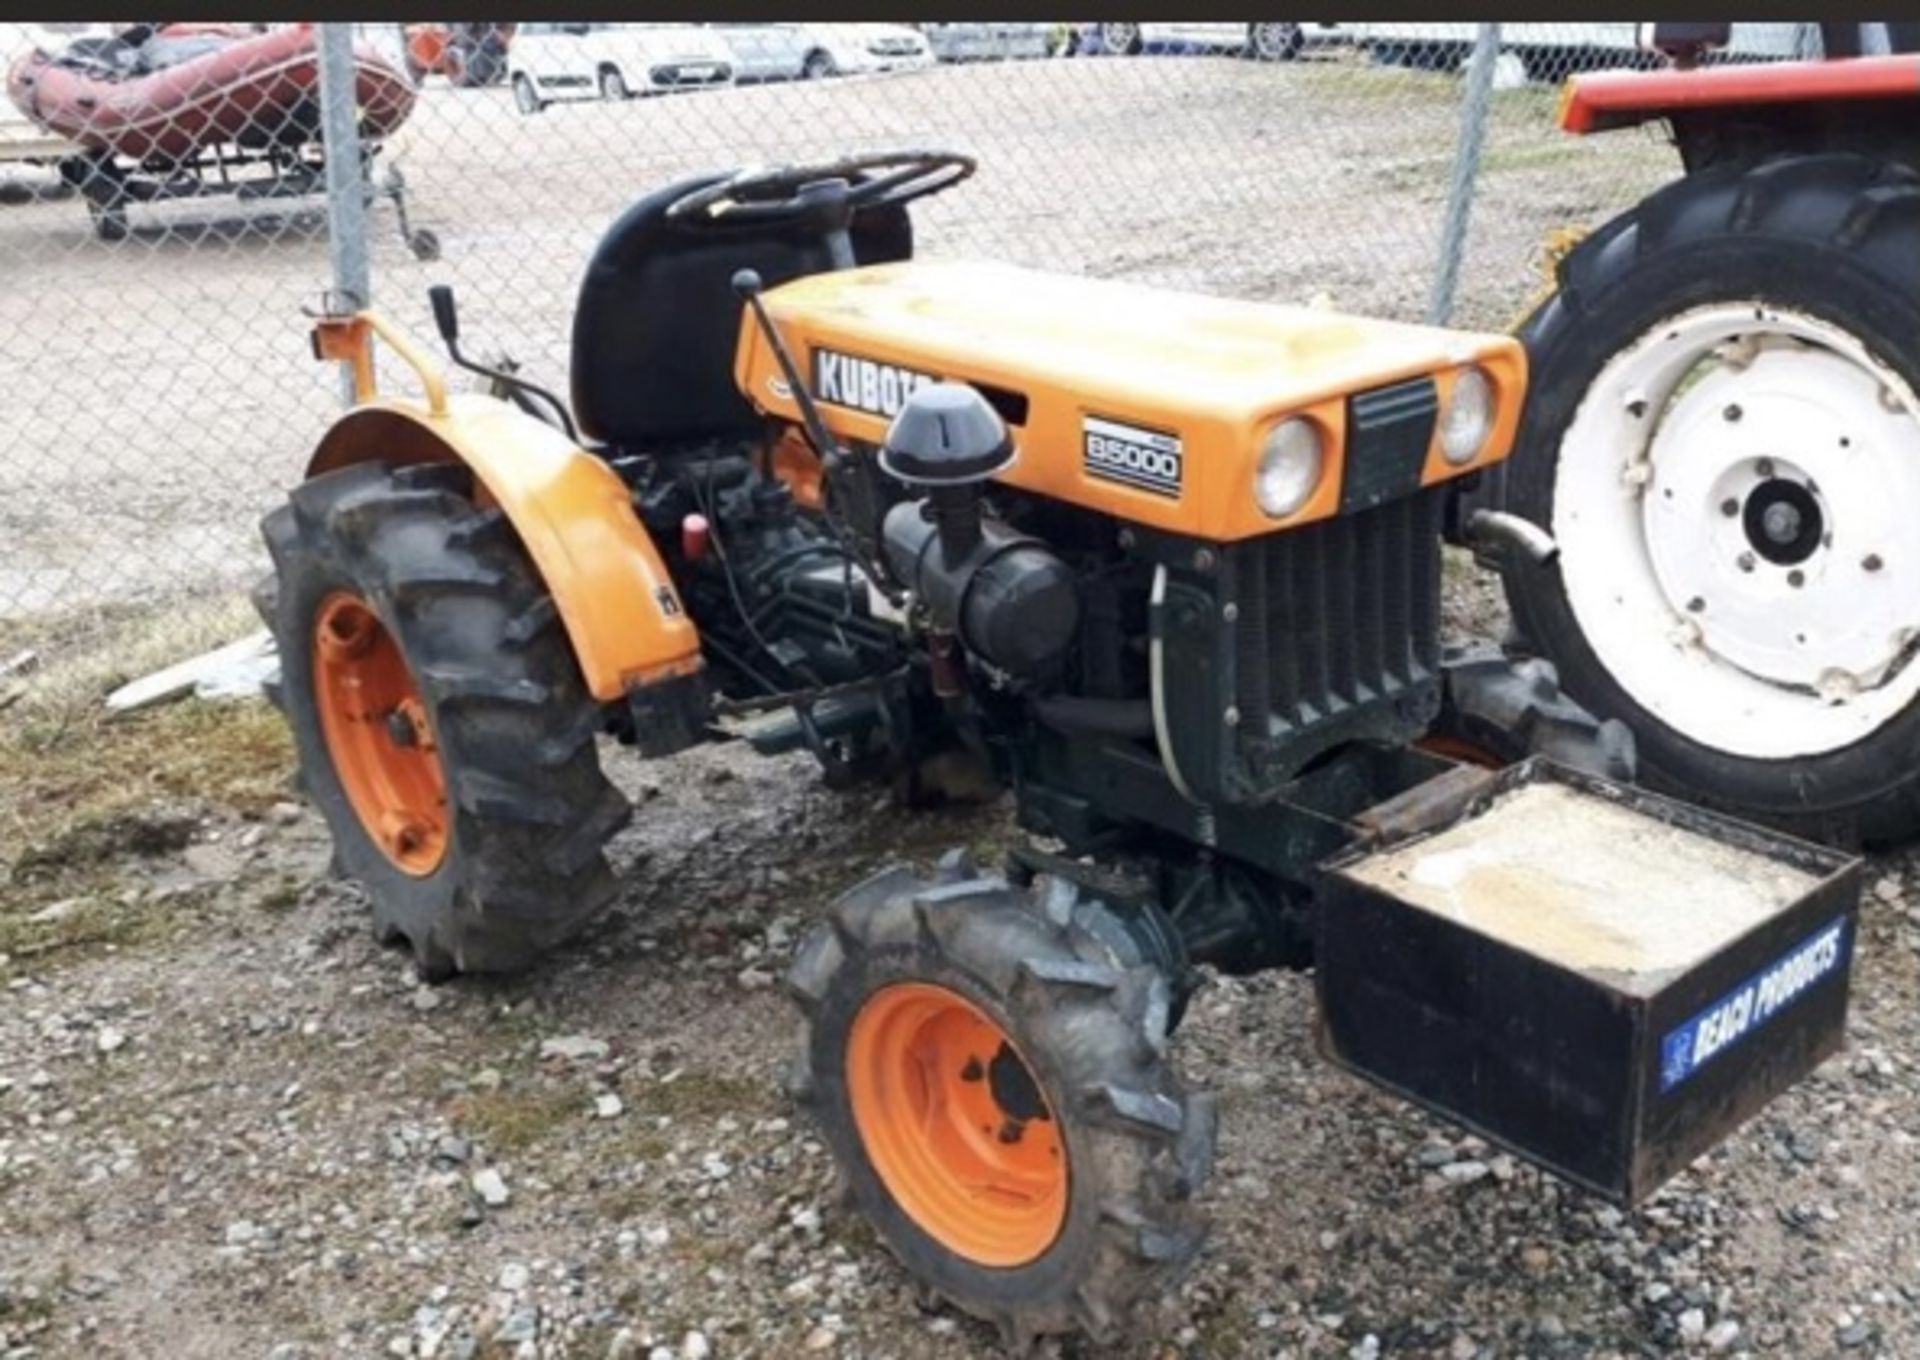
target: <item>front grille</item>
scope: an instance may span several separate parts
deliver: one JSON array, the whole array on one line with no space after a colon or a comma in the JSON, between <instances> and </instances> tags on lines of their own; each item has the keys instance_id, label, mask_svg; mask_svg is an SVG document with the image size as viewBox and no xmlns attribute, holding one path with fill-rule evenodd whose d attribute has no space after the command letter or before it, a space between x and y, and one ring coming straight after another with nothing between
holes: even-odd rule
<instances>
[{"instance_id":1,"label":"front grille","mask_svg":"<svg viewBox=\"0 0 1920 1360\"><path fill-rule=\"evenodd\" d=\"M1438 414L1437 388L1433 377L1425 376L1352 396L1348 403L1341 514L1351 514L1418 491Z\"/></svg>"},{"instance_id":2,"label":"front grille","mask_svg":"<svg viewBox=\"0 0 1920 1360\"><path fill-rule=\"evenodd\" d=\"M1227 556L1241 613L1234 631L1236 696L1243 717L1267 714L1266 735L1276 743L1285 743L1334 724L1345 730L1369 708L1404 708L1407 699L1438 684L1441 492L1430 491L1232 547ZM1390 727L1394 715L1381 714Z\"/></svg>"}]
</instances>

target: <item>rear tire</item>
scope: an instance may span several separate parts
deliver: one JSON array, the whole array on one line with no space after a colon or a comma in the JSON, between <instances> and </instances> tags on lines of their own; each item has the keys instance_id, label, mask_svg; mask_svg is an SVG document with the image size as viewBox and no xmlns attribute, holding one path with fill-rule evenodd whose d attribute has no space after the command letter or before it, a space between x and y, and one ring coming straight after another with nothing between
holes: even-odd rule
<instances>
[{"instance_id":1,"label":"rear tire","mask_svg":"<svg viewBox=\"0 0 1920 1360\"><path fill-rule=\"evenodd\" d=\"M282 657L279 701L295 735L304 787L332 829L337 870L365 886L382 941L407 940L425 977L437 980L457 971L511 971L527 966L611 901L618 889L602 847L628 821L631 808L600 772L595 741L601 713L587 692L554 605L500 510L474 508L470 472L457 464L402 466L359 464L305 482L261 524L276 574L255 598ZM440 774L439 810L423 795L409 812L437 831L441 854L409 857L386 823L368 825L368 779L355 773L355 745L376 722L393 732L396 746L426 744ZM342 645L318 632L342 599L356 602L403 658L413 730L394 724L401 711L355 713L325 672ZM354 680L346 688L373 708L375 689Z\"/></svg>"},{"instance_id":2,"label":"rear tire","mask_svg":"<svg viewBox=\"0 0 1920 1360\"><path fill-rule=\"evenodd\" d=\"M1920 698L1906 698L1915 661L1842 699L1734 665L1764 648L1813 666L1842 658L1856 675L1858 639L1883 636L1875 609L1920 615L1908 554L1890 545L1912 538L1882 519L1920 515L1920 485L1907 485L1917 417L1901 415L1920 379L1920 175L1864 156L1814 155L1709 167L1674 184L1595 232L1561 263L1558 289L1523 326L1532 377L1518 450L1505 475L1506 505L1560 536L1563 556L1553 568L1510 567L1505 580L1520 641L1555 662L1568 692L1595 714L1621 717L1634 729L1647 782L1817 839L1874 843L1909 838L1920 825ZM1827 546L1813 545L1792 573L1760 542L1713 547L1725 534L1752 533L1739 513L1746 485L1694 502L1673 480L1750 428L1779 442L1757 466L1762 477L1820 459ZM1610 513L1632 439L1610 437L1611 422L1638 418L1626 387L1642 383L1625 365L1661 362L1662 347L1689 344L1693 326L1701 341L1751 356L1690 371L1669 398L1654 390L1654 421L1675 421L1688 393L1709 406L1700 438L1670 464L1650 455L1641 549L1580 549ZM1635 609L1638 561L1665 562L1654 487L1679 506L1670 542L1720 571L1739 554L1731 585L1680 591L1681 607ZM1703 659L1683 682L1668 634L1693 609L1702 629L1730 628L1728 611L1779 576L1775 605L1759 603L1741 632L1701 632ZM1788 383L1812 384L1819 429L1783 428L1771 415ZM1662 424L1641 438L1657 454ZM1751 331L1763 348L1738 352ZM1827 336L1830 346L1790 338Z\"/></svg>"},{"instance_id":3,"label":"rear tire","mask_svg":"<svg viewBox=\"0 0 1920 1360\"><path fill-rule=\"evenodd\" d=\"M533 116L543 111L547 103L537 94L530 77L522 73L516 73L512 78L512 90L516 107L523 116Z\"/></svg>"},{"instance_id":4,"label":"rear tire","mask_svg":"<svg viewBox=\"0 0 1920 1360\"><path fill-rule=\"evenodd\" d=\"M1103 942L1106 909L1056 882L1033 893L974 875L963 858L949 857L936 881L891 868L844 895L797 952L787 985L807 1016L792 1091L817 1120L864 1214L913 1277L963 1310L996 1324L1016 1352L1041 1334L1083 1330L1102 1340L1114 1338L1136 1301L1177 1279L1203 1244L1204 1227L1190 1199L1211 1171L1215 1125L1213 1097L1188 1093L1165 1059L1170 1007L1167 980L1155 966L1134 964Z\"/></svg>"},{"instance_id":5,"label":"rear tire","mask_svg":"<svg viewBox=\"0 0 1920 1360\"><path fill-rule=\"evenodd\" d=\"M599 74L599 91L603 100L611 102L621 102L631 98L631 93L620 71L612 67L605 67Z\"/></svg>"},{"instance_id":6,"label":"rear tire","mask_svg":"<svg viewBox=\"0 0 1920 1360\"><path fill-rule=\"evenodd\" d=\"M832 56L824 50L816 50L807 54L803 62L802 71L803 78L809 80L820 80L834 76L837 72L836 64Z\"/></svg>"}]
</instances>

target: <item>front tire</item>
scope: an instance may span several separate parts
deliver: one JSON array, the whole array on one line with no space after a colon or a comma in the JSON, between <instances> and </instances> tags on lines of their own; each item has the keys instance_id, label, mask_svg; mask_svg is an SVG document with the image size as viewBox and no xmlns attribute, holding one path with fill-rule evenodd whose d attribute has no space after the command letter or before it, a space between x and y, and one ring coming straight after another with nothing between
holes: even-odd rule
<instances>
[{"instance_id":1,"label":"front tire","mask_svg":"<svg viewBox=\"0 0 1920 1360\"><path fill-rule=\"evenodd\" d=\"M1553 568L1509 567L1505 583L1521 641L1555 661L1568 691L1591 711L1630 723L1648 782L1803 834L1842 842L1899 840L1920 830L1920 559L1909 547L1920 496L1920 175L1857 155L1814 155L1711 167L1677 182L1593 234L1561 263L1558 291L1523 326L1532 376L1519 449L1505 476L1508 507L1552 529L1563 551Z\"/></svg>"},{"instance_id":2,"label":"front tire","mask_svg":"<svg viewBox=\"0 0 1920 1360\"><path fill-rule=\"evenodd\" d=\"M623 102L632 97L622 74L618 69L612 67L602 68L599 77L599 91L603 100L610 102Z\"/></svg>"},{"instance_id":3,"label":"front tire","mask_svg":"<svg viewBox=\"0 0 1920 1360\"><path fill-rule=\"evenodd\" d=\"M1138 1300L1176 1279L1198 1252L1205 1232L1190 1198L1210 1171L1215 1123L1212 1097L1187 1092L1165 1059L1171 1000L1163 973L1116 948L1100 907L1058 882L1034 893L973 875L965 860L951 856L933 882L898 867L845 894L797 953L787 985L807 1017L793 1084L795 1097L814 1115L863 1213L912 1276L962 1309L997 1325L1016 1351L1041 1334L1079 1330L1110 1340Z\"/></svg>"},{"instance_id":4,"label":"front tire","mask_svg":"<svg viewBox=\"0 0 1920 1360\"><path fill-rule=\"evenodd\" d=\"M1293 23L1255 23L1249 25L1248 51L1256 60L1272 62L1295 60L1304 48L1304 37L1300 25Z\"/></svg>"},{"instance_id":5,"label":"front tire","mask_svg":"<svg viewBox=\"0 0 1920 1360\"><path fill-rule=\"evenodd\" d=\"M523 116L533 116L543 111L547 104L538 94L530 77L523 73L516 73L512 78L512 90L516 107Z\"/></svg>"},{"instance_id":6,"label":"front tire","mask_svg":"<svg viewBox=\"0 0 1920 1360\"><path fill-rule=\"evenodd\" d=\"M276 571L256 599L281 655L280 701L296 739L303 785L332 830L337 870L365 886L379 937L409 942L423 976L436 980L457 971L510 971L525 967L613 900L617 887L602 846L631 816L627 802L600 773L595 740L600 722L550 598L501 511L474 507L471 473L456 464L355 465L302 483L261 525Z\"/></svg>"},{"instance_id":7,"label":"front tire","mask_svg":"<svg viewBox=\"0 0 1920 1360\"><path fill-rule=\"evenodd\" d=\"M830 78L837 73L837 66L832 56L824 50L816 50L807 54L803 62L802 75L805 80L814 81Z\"/></svg>"}]
</instances>

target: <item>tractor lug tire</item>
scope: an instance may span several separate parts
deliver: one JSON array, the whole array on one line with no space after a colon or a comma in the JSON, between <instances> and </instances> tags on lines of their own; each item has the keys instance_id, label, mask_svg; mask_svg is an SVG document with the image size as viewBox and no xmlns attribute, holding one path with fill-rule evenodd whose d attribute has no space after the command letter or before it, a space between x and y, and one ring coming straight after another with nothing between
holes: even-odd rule
<instances>
[{"instance_id":1,"label":"tractor lug tire","mask_svg":"<svg viewBox=\"0 0 1920 1360\"><path fill-rule=\"evenodd\" d=\"M394 467L370 462L308 480L261 523L276 575L253 596L274 634L281 662L278 700L296 737L302 787L330 825L337 871L365 887L378 938L409 943L423 979L439 980L458 972L497 972L524 969L612 901L618 889L602 847L630 818L629 804L601 773L594 739L599 715L542 583L501 511L474 507L471 472L454 463ZM435 737L445 784L446 851L431 873L405 871L372 838L345 791L321 723L313 657L316 619L323 602L342 591L365 601L397 644Z\"/></svg>"},{"instance_id":2,"label":"tractor lug tire","mask_svg":"<svg viewBox=\"0 0 1920 1360\"><path fill-rule=\"evenodd\" d=\"M1920 378L1920 174L1888 159L1824 152L1711 164L1681 178L1591 233L1558 264L1557 287L1519 328L1529 359L1528 391L1515 453L1494 481L1504 507L1548 529L1555 524L1556 485L1569 432L1607 364L1690 308L1757 300L1796 311L1845 332L1915 387ZM1567 585L1565 552L1552 566L1509 563L1502 572L1514 623L1512 651L1551 659L1569 696L1599 716L1624 719L1634 732L1642 782L1812 839L1847 845L1898 843L1920 832L1920 701L1911 702L1850 744L1778 758L1745 755L1712 744L1654 715L1615 678L1575 614Z\"/></svg>"},{"instance_id":3,"label":"tractor lug tire","mask_svg":"<svg viewBox=\"0 0 1920 1360\"><path fill-rule=\"evenodd\" d=\"M1154 967L1130 963L1102 942L1115 936L1099 918L1110 910L1064 882L1042 878L1029 890L978 875L965 854L949 854L931 878L896 865L845 893L803 942L785 981L806 1019L788 1090L821 1128L855 1203L919 1286L995 1326L1016 1354L1044 1335L1082 1330L1099 1341L1117 1337L1135 1304L1174 1283L1196 1259L1207 1233L1193 1198L1211 1171L1216 1123L1213 1096L1188 1091L1165 1058L1170 1017L1168 980ZM854 1022L877 993L900 983L927 984L959 995L1001 1030L1027 1065L1057 1124L1068 1166L1064 1214L1051 1244L1023 1264L986 1266L935 1236L886 1188L861 1134L850 1095L849 1048Z\"/></svg>"}]
</instances>

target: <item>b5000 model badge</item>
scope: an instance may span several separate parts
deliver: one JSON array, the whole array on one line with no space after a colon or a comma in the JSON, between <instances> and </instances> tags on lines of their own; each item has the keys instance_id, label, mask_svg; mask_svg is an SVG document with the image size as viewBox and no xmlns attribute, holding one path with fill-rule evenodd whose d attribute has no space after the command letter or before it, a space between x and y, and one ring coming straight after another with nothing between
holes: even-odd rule
<instances>
[{"instance_id":1,"label":"b5000 model badge","mask_svg":"<svg viewBox=\"0 0 1920 1360\"><path fill-rule=\"evenodd\" d=\"M1183 445L1180 436L1089 415L1083 421L1083 463L1087 475L1128 485L1173 498L1180 496L1183 477Z\"/></svg>"}]
</instances>

